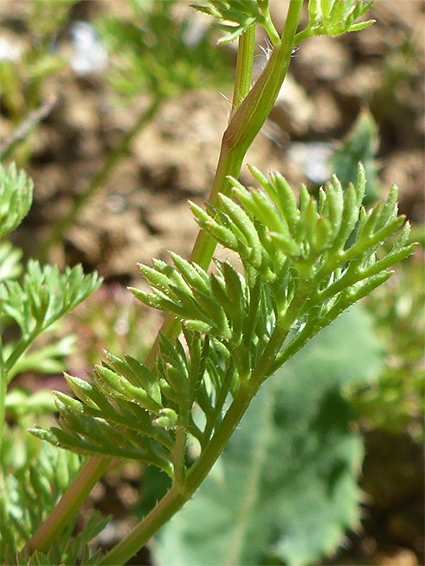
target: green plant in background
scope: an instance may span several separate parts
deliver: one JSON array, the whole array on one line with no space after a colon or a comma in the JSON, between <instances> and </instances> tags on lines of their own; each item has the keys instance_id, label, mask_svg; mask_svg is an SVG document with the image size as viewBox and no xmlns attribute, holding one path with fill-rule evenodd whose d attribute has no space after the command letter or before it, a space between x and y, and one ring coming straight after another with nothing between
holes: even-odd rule
<instances>
[{"instance_id":1,"label":"green plant in background","mask_svg":"<svg viewBox=\"0 0 425 566\"><path fill-rule=\"evenodd\" d=\"M57 268L49 266L41 267L37 261L29 260L21 284L10 276L16 276L20 268L14 263L18 256L10 246L6 244L9 256L3 257L4 269L9 262L9 273L4 273L5 278L0 288L1 320L3 329L12 324L19 330L17 340L6 342L2 339L1 372L0 422L4 422L7 387L17 372L39 364L41 370L47 370L48 359L54 360L58 353L57 348L42 352L38 351L35 356L27 351L39 336L92 293L99 286L100 282L96 274L91 276L84 276L80 265L68 270L61 276ZM28 212L32 202L32 183L23 172L17 172L16 167L12 165L8 168L0 167L0 239L17 227Z\"/></svg>"},{"instance_id":2,"label":"green plant in background","mask_svg":"<svg viewBox=\"0 0 425 566\"><path fill-rule=\"evenodd\" d=\"M127 355L121 358L108 352L88 380L65 376L76 397L57 393L58 427L32 429L32 435L90 458L56 508L26 545L18 560L42 560L43 554L56 552L55 541L68 525L114 456L149 463L168 476L171 487L127 536L100 560L92 557L82 563L125 564L195 493L221 455L252 401L253 405L240 432L199 493L208 506L206 516L208 537L229 545L218 559L239 563L254 563L265 558L304 564L333 549L358 518L358 490L354 477L363 453L360 438L348 432L349 408L341 394L342 384L368 378L379 366L378 347L369 337L370 325L364 314L355 309L326 329L339 315L390 278L389 267L413 253L414 245L409 242L409 225L397 213L397 188L393 186L385 203L366 211L362 204L366 187L365 169L359 164L356 182L343 187L336 176L313 198L302 185L297 200L284 177L276 172L267 177L253 166L249 167L258 188L249 190L237 180L246 151L266 120L286 74L294 48L304 39L323 34L334 36L369 26L372 22L355 22L370 6L353 0L310 0L308 6L309 24L298 33L303 0L291 0L282 34L277 31L270 16L267 0L216 0L201 9L233 23L226 38L240 37L232 113L223 139L215 179L206 209L191 203L191 209L201 229L189 262L172 253L173 266L159 260L140 268L151 290L132 289L133 294L144 304L168 314L159 337L145 361ZM274 46L264 71L251 88L251 78L256 24L264 28ZM186 540L184 521L177 518L165 529L158 551L159 560L167 564L169 548L179 533ZM210 563L214 547L203 538L195 557L179 540L179 562ZM207 271L217 243L235 255L236 266L229 261L215 261L215 271ZM239 455L249 453L249 468L243 492ZM183 513L198 523L200 504L195 500ZM36 313L44 305L42 288L36 283ZM359 367L356 348L364 349L366 367ZM230 489L233 499L223 515L220 511ZM353 339L342 347L342 335L355 332ZM227 484L220 491L220 467ZM285 458L278 460L284 445ZM238 526L229 529L236 517ZM328 349L336 341L337 350Z\"/></svg>"},{"instance_id":3,"label":"green plant in background","mask_svg":"<svg viewBox=\"0 0 425 566\"><path fill-rule=\"evenodd\" d=\"M350 397L352 406L359 418L363 419L368 426L394 432L408 431L420 441L423 437L423 428L422 417L424 410L423 404L425 384L425 374L422 367L423 348L422 331L425 314L425 299L423 285L423 263L419 258L415 257L399 266L395 277L390 284L384 287L365 301L365 307L373 314L377 330L387 353L388 362L373 382L353 389ZM357 164L360 160L364 165L368 181L366 186L365 203L377 202L382 191L378 178L376 155L378 150L379 138L377 125L371 113L363 109L344 142L331 158L331 168L345 184L354 181L357 173ZM424 248L423 238L417 229L413 236Z\"/></svg>"},{"instance_id":4,"label":"green plant in background","mask_svg":"<svg viewBox=\"0 0 425 566\"><path fill-rule=\"evenodd\" d=\"M17 560L17 553L52 510L61 496L65 492L80 470L84 459L75 454L62 451L55 447L43 445L31 446L31 441L21 428L16 426L3 430L1 461L0 485L2 494L0 500L0 559L2 564L14 564ZM88 542L102 530L107 522L95 513L88 522L84 530L75 537L71 536L75 526L75 521L71 521L53 548L46 555L40 554L29 559L21 558L19 564L32 564L55 565L63 563L68 564L96 564L96 554L89 558Z\"/></svg>"},{"instance_id":5,"label":"green plant in background","mask_svg":"<svg viewBox=\"0 0 425 566\"><path fill-rule=\"evenodd\" d=\"M364 201L366 205L370 205L378 200L380 192L378 177L378 169L376 159L379 143L379 138L377 125L372 115L369 110L363 109L360 113L353 126L340 148L337 149L330 159L330 165L331 169L338 177L344 186L351 182L354 182L357 174L357 164L361 161L365 169L367 180L366 192Z\"/></svg>"},{"instance_id":6,"label":"green plant in background","mask_svg":"<svg viewBox=\"0 0 425 566\"><path fill-rule=\"evenodd\" d=\"M379 293L368 298L366 305L374 315L378 331L388 353L388 361L377 379L368 387L362 386L353 390L351 397L352 406L360 418L364 418L368 426L395 433L407 430L417 441L423 441L424 433L423 424L425 384L425 373L423 367L423 327L425 315L425 296L423 284L423 263L417 258L413 258L397 270L397 276L388 287L381 289Z\"/></svg>"},{"instance_id":7,"label":"green plant in background","mask_svg":"<svg viewBox=\"0 0 425 566\"><path fill-rule=\"evenodd\" d=\"M10 137L13 142L0 147L0 154L3 159L7 159L20 143L27 139L28 134L46 114L51 108L51 102L47 103L43 100L43 92L47 79L53 75L57 75L67 64L66 57L52 49L53 43L67 18L72 7L76 0L66 0L59 2L45 2L41 0L34 0L27 5L28 10L24 25L27 29L30 39L22 48L11 42L7 53L0 61L0 77L2 106L13 127ZM30 153L30 149L28 145L18 148L15 158L21 162L27 161Z\"/></svg>"},{"instance_id":8,"label":"green plant in background","mask_svg":"<svg viewBox=\"0 0 425 566\"><path fill-rule=\"evenodd\" d=\"M179 96L186 91L203 88L214 82L215 85L228 83L228 61L224 54L211 49L211 27L193 21L188 10L180 14L175 10L179 7L176 0L161 1L128 0L127 4L131 12L128 20L108 15L101 16L97 21L96 28L101 39L115 58L114 64L108 74L108 79L115 90L124 97L139 97L142 92L148 94L154 99L164 99Z\"/></svg>"},{"instance_id":9,"label":"green plant in background","mask_svg":"<svg viewBox=\"0 0 425 566\"><path fill-rule=\"evenodd\" d=\"M73 350L74 338L70 336L40 345L37 339L52 330L60 318L89 296L101 284L97 275L84 276L80 266L67 270L61 275L56 268L49 266L41 267L38 262L30 260L24 270L21 261L22 253L3 238L17 228L32 206L33 182L12 164L8 167L0 166L0 315L1 333L0 366L1 384L0 403L1 451L0 492L0 530L1 538L0 559L3 564L16 562L16 554L54 507L60 496L68 487L81 467L82 461L78 456L63 454L56 448L45 449L23 432L36 417L41 418L55 410L52 391L42 390L32 394L21 386L8 390L12 380L18 375L30 371L45 373L56 373L64 370L64 358ZM68 544L73 525L71 523L51 557L75 555L75 563L82 553L87 552L85 535ZM95 517L89 527L89 532L94 536L103 526Z\"/></svg>"}]
</instances>

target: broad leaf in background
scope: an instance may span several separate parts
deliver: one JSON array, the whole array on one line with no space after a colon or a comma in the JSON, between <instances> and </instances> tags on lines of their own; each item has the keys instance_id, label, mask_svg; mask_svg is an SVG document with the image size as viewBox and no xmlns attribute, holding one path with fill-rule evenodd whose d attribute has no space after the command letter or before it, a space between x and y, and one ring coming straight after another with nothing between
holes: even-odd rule
<instances>
[{"instance_id":1,"label":"broad leaf in background","mask_svg":"<svg viewBox=\"0 0 425 566\"><path fill-rule=\"evenodd\" d=\"M358 163L361 162L364 167L366 175L366 191L363 204L367 206L379 199L380 190L377 169L376 156L379 145L379 139L378 128L375 119L368 109L364 109L360 113L356 121L347 136L343 144L334 154L331 158L330 163L331 170L336 174L345 188L350 182L355 184L357 177Z\"/></svg>"},{"instance_id":2,"label":"broad leaf in background","mask_svg":"<svg viewBox=\"0 0 425 566\"><path fill-rule=\"evenodd\" d=\"M341 392L344 385L367 380L379 372L381 365L381 350L374 336L370 320L362 309L355 307L324 330L267 382L253 403L222 457L193 499L163 530L154 549L156 563L162 566L225 564L259 564L271 559L284 561L291 565L305 565L334 550L341 541L347 528L356 528L359 518L359 504L361 493L356 480L362 460L363 448L361 437L349 430L350 410Z\"/></svg>"}]
</instances>

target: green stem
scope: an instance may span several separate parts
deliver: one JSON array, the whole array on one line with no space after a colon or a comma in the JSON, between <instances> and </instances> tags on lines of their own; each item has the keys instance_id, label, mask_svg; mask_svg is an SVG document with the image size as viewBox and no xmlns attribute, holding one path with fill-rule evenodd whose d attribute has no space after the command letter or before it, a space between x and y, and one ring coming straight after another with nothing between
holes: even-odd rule
<instances>
[{"instance_id":1,"label":"green stem","mask_svg":"<svg viewBox=\"0 0 425 566\"><path fill-rule=\"evenodd\" d=\"M151 512L114 548L101 560L99 564L124 564L141 549L160 528L178 511L193 494L206 477L230 439L261 384L267 371L277 354L288 332L287 328L291 314L287 313L282 319L282 325L275 330L250 380L241 380L241 385L230 407L211 440L197 461L190 470L186 478L185 491L173 487ZM269 113L260 119L250 112L254 108L257 112L261 110L261 98L268 107L273 99L273 103L279 91L276 84L266 76L261 82L261 77L234 115L224 135L216 179L209 201L215 202L218 196L217 185L225 186L225 179L222 172L225 168L224 164L238 167L237 176L244 156L253 138L258 133ZM269 73L275 73L281 66L279 76L282 82L286 73L292 51L292 42L297 28L303 0L291 0L283 35L284 41L289 42L289 47L276 49L265 70ZM215 247L207 238L205 233L201 231L196 242L192 257L200 258L202 263L210 260ZM260 80L260 86L257 90L260 100L254 99L249 101L251 95ZM252 128L247 128L240 116L249 119ZM231 143L231 139L239 139L237 144ZM232 123L236 120L236 126Z\"/></svg>"},{"instance_id":2,"label":"green stem","mask_svg":"<svg viewBox=\"0 0 425 566\"><path fill-rule=\"evenodd\" d=\"M102 167L92 179L87 189L76 197L73 202L70 210L56 225L53 231L46 241L42 244L39 254L40 261L45 261L49 251L57 242L61 241L82 210L93 196L102 186L123 157L128 153L130 144L147 123L153 118L162 102L160 97L156 96L148 107L144 109L132 129L126 133L117 147L112 150Z\"/></svg>"},{"instance_id":3,"label":"green stem","mask_svg":"<svg viewBox=\"0 0 425 566\"><path fill-rule=\"evenodd\" d=\"M11 381L10 372L17 361L31 344L44 329L37 325L36 327L30 335L25 338L21 338L11 354L6 361L2 360L0 392L0 435L2 433L4 425L5 418L6 398L8 385ZM1 445L1 438L0 443Z\"/></svg>"},{"instance_id":4,"label":"green stem","mask_svg":"<svg viewBox=\"0 0 425 566\"><path fill-rule=\"evenodd\" d=\"M4 365L4 372L6 376L6 381L10 381L9 374L14 365L23 354L26 350L44 329L38 325L31 333L30 335L25 338L22 337L19 341L11 354L7 360Z\"/></svg>"},{"instance_id":5,"label":"green stem","mask_svg":"<svg viewBox=\"0 0 425 566\"><path fill-rule=\"evenodd\" d=\"M152 537L190 498L205 478L232 435L256 392L249 387L241 387L220 426L203 453L188 473L184 489L174 486L158 504L122 541L103 557L98 565L123 565L147 543Z\"/></svg>"},{"instance_id":6,"label":"green stem","mask_svg":"<svg viewBox=\"0 0 425 566\"><path fill-rule=\"evenodd\" d=\"M302 6L302 0L291 0L280 44L275 49L262 74L231 118L229 125L223 136L218 166L209 200L213 206L217 204L219 192L226 194L230 193L230 183L226 180L229 175L237 178L246 152L268 117L276 99L290 63L295 33L297 29ZM103 558L100 564L123 564L141 548L169 518L173 516L191 496L206 476L231 436L257 390L247 393L248 381L239 390L229 410L204 452L187 476L186 483L190 492L182 492L175 486L170 491L146 517L122 542ZM193 249L191 259L206 269L210 262L215 249L215 242L201 229ZM88 471L79 483L74 482L71 488L89 493L99 478ZM169 337L178 332L179 323L168 316L161 331ZM150 368L156 358L157 340L145 362ZM71 520L72 514L62 502L67 493L57 506L63 508ZM64 527L63 523L60 528L54 529L54 536ZM254 41L254 34L249 34L249 41ZM235 86L241 93L243 87ZM252 53L247 47L245 53ZM31 548L35 550L37 546L33 544Z\"/></svg>"},{"instance_id":7,"label":"green stem","mask_svg":"<svg viewBox=\"0 0 425 566\"><path fill-rule=\"evenodd\" d=\"M232 115L249 93L251 87L255 42L255 26L251 26L239 39L232 107ZM227 180L227 176L238 176L240 171L244 155L236 155L225 147L222 143L216 172L208 201L212 206L217 206L219 192L229 193L230 185ZM207 270L216 246L214 241L206 232L200 231L194 245L191 255L190 260ZM167 315L162 326L145 362L148 367L152 366L156 358L161 334L170 337L177 335L181 324L171 315Z\"/></svg>"},{"instance_id":8,"label":"green stem","mask_svg":"<svg viewBox=\"0 0 425 566\"><path fill-rule=\"evenodd\" d=\"M269 343L250 379L241 379L241 385L229 409L214 435L199 458L189 471L186 477L184 487L175 485L150 513L116 546L99 561L99 565L123 565L142 548L159 529L189 500L206 477L214 464L221 454L236 429L247 409L262 383L262 377L267 371L282 343L287 334L280 329L276 329Z\"/></svg>"},{"instance_id":9,"label":"green stem","mask_svg":"<svg viewBox=\"0 0 425 566\"><path fill-rule=\"evenodd\" d=\"M7 375L2 366L0 373L0 380L1 378L0 387L0 446L2 445L3 435L3 430L5 419L6 413L6 407L7 385L8 387L7 379Z\"/></svg>"},{"instance_id":10,"label":"green stem","mask_svg":"<svg viewBox=\"0 0 425 566\"><path fill-rule=\"evenodd\" d=\"M185 491L180 491L177 487L173 487L159 502L154 508L125 538L122 542L117 545L98 562L99 566L123 565L147 543L163 524L167 522L176 512L180 510L189 497ZM143 529L143 534L138 533Z\"/></svg>"},{"instance_id":11,"label":"green stem","mask_svg":"<svg viewBox=\"0 0 425 566\"><path fill-rule=\"evenodd\" d=\"M252 142L263 126L273 107L288 69L291 58L294 38L298 24L302 6L302 0L291 0L282 36L281 42L275 47L265 68L248 95L233 116L223 138L223 144L229 151L233 149L244 156Z\"/></svg>"},{"instance_id":12,"label":"green stem","mask_svg":"<svg viewBox=\"0 0 425 566\"><path fill-rule=\"evenodd\" d=\"M186 440L186 430L184 426L178 425L176 431L176 436L175 445L173 451L173 461L174 479L174 483L178 486L184 485L185 473L185 462Z\"/></svg>"},{"instance_id":13,"label":"green stem","mask_svg":"<svg viewBox=\"0 0 425 566\"><path fill-rule=\"evenodd\" d=\"M253 63L254 55L256 26L253 24L246 31L239 40L235 76L235 81L232 104L232 115L247 96L251 88Z\"/></svg>"},{"instance_id":14,"label":"green stem","mask_svg":"<svg viewBox=\"0 0 425 566\"><path fill-rule=\"evenodd\" d=\"M280 42L280 38L278 33L274 25L270 15L269 5L268 2L263 5L262 9L263 15L263 19L260 23L261 25L267 33L273 45L276 46Z\"/></svg>"}]
</instances>

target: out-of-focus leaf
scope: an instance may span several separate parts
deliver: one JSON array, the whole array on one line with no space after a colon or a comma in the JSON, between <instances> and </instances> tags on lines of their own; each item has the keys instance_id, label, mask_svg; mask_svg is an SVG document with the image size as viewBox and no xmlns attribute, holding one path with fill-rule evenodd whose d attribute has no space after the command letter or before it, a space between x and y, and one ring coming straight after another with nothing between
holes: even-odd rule
<instances>
[{"instance_id":1,"label":"out-of-focus leaf","mask_svg":"<svg viewBox=\"0 0 425 566\"><path fill-rule=\"evenodd\" d=\"M24 171L18 171L14 163L5 168L0 164L0 237L2 237L15 229L21 222L28 213L32 203L33 183L31 179L29 179Z\"/></svg>"},{"instance_id":2,"label":"out-of-focus leaf","mask_svg":"<svg viewBox=\"0 0 425 566\"><path fill-rule=\"evenodd\" d=\"M64 360L68 356L75 352L76 337L73 335L69 335L53 343L37 349L26 351L18 360L9 373L9 379L11 380L17 375L29 371L35 371L42 374L55 374L63 372L66 369ZM4 349L6 354L12 349L8 347Z\"/></svg>"},{"instance_id":3,"label":"out-of-focus leaf","mask_svg":"<svg viewBox=\"0 0 425 566\"><path fill-rule=\"evenodd\" d=\"M19 388L14 388L11 392L7 394L6 401L6 409L12 417L16 417L20 415L27 415L30 413L36 415L41 415L47 413L53 413L55 410L55 397L52 391L44 389L35 393L32 393Z\"/></svg>"},{"instance_id":4,"label":"out-of-focus leaf","mask_svg":"<svg viewBox=\"0 0 425 566\"><path fill-rule=\"evenodd\" d=\"M330 168L336 175L340 179L342 186L346 187L350 182L354 184L357 178L358 164L361 161L365 169L366 177L366 191L364 199L364 204L369 205L374 202L379 198L379 184L377 171L376 156L378 150L379 142L378 128L373 116L368 109L362 110L342 146L335 152L330 161Z\"/></svg>"},{"instance_id":5,"label":"out-of-focus leaf","mask_svg":"<svg viewBox=\"0 0 425 566\"><path fill-rule=\"evenodd\" d=\"M0 282L2 282L11 279L16 279L22 272L21 257L22 259L22 252L20 249L14 248L10 242L6 241L1 243L0 248Z\"/></svg>"}]
</instances>

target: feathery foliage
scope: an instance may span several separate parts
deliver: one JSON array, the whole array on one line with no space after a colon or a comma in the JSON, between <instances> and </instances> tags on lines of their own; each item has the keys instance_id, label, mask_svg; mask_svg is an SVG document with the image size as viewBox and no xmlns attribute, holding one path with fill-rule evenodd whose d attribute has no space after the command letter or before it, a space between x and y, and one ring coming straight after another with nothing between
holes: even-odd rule
<instances>
[{"instance_id":1,"label":"feathery foliage","mask_svg":"<svg viewBox=\"0 0 425 566\"><path fill-rule=\"evenodd\" d=\"M215 24L225 35L220 38L219 43L231 42L246 32L249 27L256 24L260 25L267 33L274 46L279 43L279 35L270 16L269 7L269 0L209 0L207 5L195 5L195 9L214 17L220 22ZM295 37L295 45L308 37L323 35L328 35L332 37L336 37L346 32L359 31L373 24L373 20L358 21L370 8L374 1L354 0L308 0L308 27L300 32Z\"/></svg>"},{"instance_id":2,"label":"feathery foliage","mask_svg":"<svg viewBox=\"0 0 425 566\"><path fill-rule=\"evenodd\" d=\"M84 533L75 539L71 539L72 523L58 540L58 544L46 555L37 552L29 559L16 555L52 510L60 497L67 489L81 467L81 457L60 451L57 447L46 446L37 454L36 442L21 431L21 421L28 423L28 417L45 414L54 410L51 392L46 390L33 394L20 388L7 392L8 385L17 374L33 369L49 373L62 371L64 358L73 348L74 338L69 336L40 348L28 351L37 337L92 293L101 284L97 274L84 276L81 266L68 269L61 275L56 267L48 266L41 267L38 261L30 260L24 270L21 263L22 253L4 240L0 247L0 318L2 334L0 344L0 373L1 381L0 404L1 449L0 474L0 558L1 564L60 564L65 560L67 564L79 564L82 556L86 564L90 564L87 542L103 527L97 518L93 518ZM0 236L3 237L19 226L32 204L33 182L13 164L8 167L0 166ZM13 324L19 331L19 337L16 341L8 339L4 331ZM9 422L14 422L15 427L3 426L7 409Z\"/></svg>"},{"instance_id":3,"label":"feathery foliage","mask_svg":"<svg viewBox=\"0 0 425 566\"><path fill-rule=\"evenodd\" d=\"M14 375L14 366L40 333L44 332L63 316L77 306L99 287L100 280L97 274L85 276L81 266L66 269L62 275L57 268L48 265L43 267L35 260L29 260L21 283L16 279L23 270L19 263L22 254L7 242L2 242L0 250L0 318L3 328L13 323L19 328L20 338L17 342L2 344L0 360L2 379L8 384ZM33 183L23 171L18 172L13 163L8 167L0 166L0 237L4 236L15 229L27 214L32 204Z\"/></svg>"},{"instance_id":4,"label":"feathery foliage","mask_svg":"<svg viewBox=\"0 0 425 566\"><path fill-rule=\"evenodd\" d=\"M308 27L304 30L298 33L295 39L297 44L307 38L322 35L327 35L331 37L336 37L344 34L342 33L359 31L368 27L374 23L374 20L358 21L370 8L373 4L373 0L309 0L308 5L308 12L309 20Z\"/></svg>"},{"instance_id":5,"label":"feathery foliage","mask_svg":"<svg viewBox=\"0 0 425 566\"><path fill-rule=\"evenodd\" d=\"M262 26L268 34L271 40L275 45L279 40L279 36L275 28L269 13L269 0L210 0L206 6L200 5L193 6L199 11L214 17L219 20L230 22L231 23L216 23L215 26L226 34L219 39L218 43L227 43L233 41L247 31L249 27L255 24Z\"/></svg>"},{"instance_id":6,"label":"feathery foliage","mask_svg":"<svg viewBox=\"0 0 425 566\"><path fill-rule=\"evenodd\" d=\"M32 204L33 184L23 171L18 172L16 166L13 164L6 169L0 166L0 238L16 229L26 215L27 215Z\"/></svg>"},{"instance_id":7,"label":"feathery foliage","mask_svg":"<svg viewBox=\"0 0 425 566\"><path fill-rule=\"evenodd\" d=\"M408 243L409 225L397 213L396 199L397 189L393 187L386 203L368 211L362 207L366 178L360 165L357 186L351 185L343 190L336 176L321 192L317 201L302 186L298 205L286 180L279 173L271 174L269 180L253 167L249 169L262 188L249 190L232 178L234 200L220 194L220 210L210 207L206 211L192 203L191 208L200 226L222 245L238 254L243 268L243 276L228 261L216 263L216 272L209 274L199 266L171 253L174 267L154 259L154 267L140 266L141 272L152 288L150 293L132 288L133 294L146 305L170 313L181 321L185 336L172 342L163 335L155 368L151 370L129 355L122 359L108 353L104 364L96 367L89 383L77 378L66 377L78 400L58 392L57 407L61 416L60 427L48 431L36 429L31 432L43 439L81 453L133 458L155 465L173 477L177 474L175 457L180 433L196 438L202 450L206 448L226 412L227 403L245 383L257 387L322 328L326 326L351 305L388 279L391 266L412 253L414 246ZM398 231L398 235L389 252L381 254L383 243ZM270 356L270 344L275 344Z\"/></svg>"}]
</instances>

